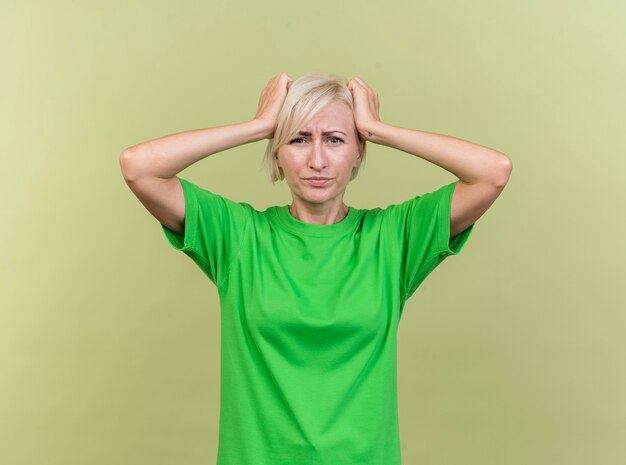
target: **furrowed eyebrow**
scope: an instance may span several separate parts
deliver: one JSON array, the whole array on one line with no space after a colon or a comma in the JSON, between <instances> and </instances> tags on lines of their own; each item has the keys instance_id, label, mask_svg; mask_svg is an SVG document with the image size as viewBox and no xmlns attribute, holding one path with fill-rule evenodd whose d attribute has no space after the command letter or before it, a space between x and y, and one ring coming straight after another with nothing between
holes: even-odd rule
<instances>
[{"instance_id":1,"label":"furrowed eyebrow","mask_svg":"<svg viewBox=\"0 0 626 465\"><path fill-rule=\"evenodd\" d=\"M344 132L337 130L333 130L329 131L326 131L322 132L322 135L329 135L335 133L340 133L346 135ZM301 131L297 134L299 135L306 136L310 136L313 134L310 132L305 131Z\"/></svg>"}]
</instances>

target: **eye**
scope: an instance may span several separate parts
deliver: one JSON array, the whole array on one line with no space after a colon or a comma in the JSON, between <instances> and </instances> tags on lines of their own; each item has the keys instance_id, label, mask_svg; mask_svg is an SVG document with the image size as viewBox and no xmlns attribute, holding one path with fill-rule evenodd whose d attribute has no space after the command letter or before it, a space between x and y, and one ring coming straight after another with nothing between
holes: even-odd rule
<instances>
[{"instance_id":1,"label":"eye","mask_svg":"<svg viewBox=\"0 0 626 465\"><path fill-rule=\"evenodd\" d=\"M343 143L343 140L341 138L332 136L333 137L328 138L332 140L333 140L333 139Z\"/></svg>"},{"instance_id":2,"label":"eye","mask_svg":"<svg viewBox=\"0 0 626 465\"><path fill-rule=\"evenodd\" d=\"M297 138L296 138L290 141L290 143L293 143L297 141L300 141L305 140L301 137Z\"/></svg>"}]
</instances>

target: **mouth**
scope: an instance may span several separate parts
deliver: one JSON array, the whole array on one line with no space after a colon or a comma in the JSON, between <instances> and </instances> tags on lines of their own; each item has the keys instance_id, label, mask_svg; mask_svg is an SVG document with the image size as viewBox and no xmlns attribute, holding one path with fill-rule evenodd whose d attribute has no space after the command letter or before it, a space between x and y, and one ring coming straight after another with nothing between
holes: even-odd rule
<instances>
[{"instance_id":1,"label":"mouth","mask_svg":"<svg viewBox=\"0 0 626 465\"><path fill-rule=\"evenodd\" d=\"M322 186L331 181L332 179L333 178L317 177L311 177L309 178L304 178L305 181L314 186Z\"/></svg>"}]
</instances>

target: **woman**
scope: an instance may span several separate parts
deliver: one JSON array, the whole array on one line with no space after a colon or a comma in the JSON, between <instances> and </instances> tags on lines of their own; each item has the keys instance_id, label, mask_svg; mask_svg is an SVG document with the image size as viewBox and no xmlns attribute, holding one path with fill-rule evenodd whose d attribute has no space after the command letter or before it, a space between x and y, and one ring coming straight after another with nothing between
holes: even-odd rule
<instances>
[{"instance_id":1,"label":"woman","mask_svg":"<svg viewBox=\"0 0 626 465\"><path fill-rule=\"evenodd\" d=\"M221 307L221 366L218 465L348 465L395 465L401 463L397 408L396 359L396 333L404 305L426 276L448 256L460 253L476 222L504 189L512 168L511 160L500 152L452 137L392 126L379 120L378 94L360 78L347 79L311 73L294 80L280 72L264 87L254 120L242 123L175 134L131 147L119 158L124 177L132 191L159 221L170 244L193 259L218 288ZM364 159L367 140L421 157L451 172L460 179L437 190L382 209L354 209L343 202L346 186L355 177ZM176 176L178 172L211 154L261 139L269 139L265 161L272 182L284 178L292 193L292 204L259 211L245 202L235 202Z\"/></svg>"}]
</instances>

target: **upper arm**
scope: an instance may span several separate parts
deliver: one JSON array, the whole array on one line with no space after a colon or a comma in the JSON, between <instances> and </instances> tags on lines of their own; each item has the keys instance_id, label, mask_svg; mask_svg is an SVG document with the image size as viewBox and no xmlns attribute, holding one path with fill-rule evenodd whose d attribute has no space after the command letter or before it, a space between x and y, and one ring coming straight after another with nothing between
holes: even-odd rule
<instances>
[{"instance_id":1,"label":"upper arm","mask_svg":"<svg viewBox=\"0 0 626 465\"><path fill-rule=\"evenodd\" d=\"M180 180L177 176L170 178L162 178L151 176L131 175L124 169L123 154L120 161L124 175L124 179L131 190L144 206L159 222L173 231L184 235L185 217L185 205L184 192Z\"/></svg>"},{"instance_id":2,"label":"upper arm","mask_svg":"<svg viewBox=\"0 0 626 465\"><path fill-rule=\"evenodd\" d=\"M452 195L450 211L450 237L453 237L477 221L495 201L505 187L511 169L509 169L505 182L495 183L466 183L460 180L456 184L455 188Z\"/></svg>"}]
</instances>

